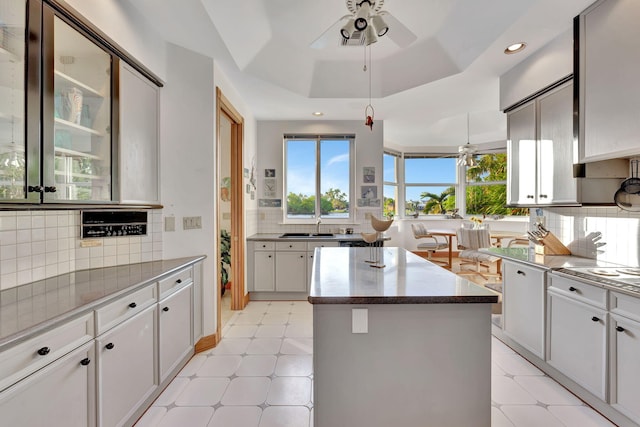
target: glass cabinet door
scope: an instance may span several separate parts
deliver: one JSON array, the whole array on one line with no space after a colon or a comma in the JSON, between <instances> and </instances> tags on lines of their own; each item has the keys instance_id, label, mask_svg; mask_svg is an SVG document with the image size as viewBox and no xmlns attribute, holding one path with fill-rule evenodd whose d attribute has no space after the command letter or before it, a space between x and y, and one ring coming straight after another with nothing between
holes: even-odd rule
<instances>
[{"instance_id":1,"label":"glass cabinet door","mask_svg":"<svg viewBox=\"0 0 640 427\"><path fill-rule=\"evenodd\" d=\"M45 70L50 66L50 72L45 71L43 149L44 173L44 200L51 202L73 201L102 202L112 201L112 140L111 136L112 118L111 104L113 59L111 54L101 48L82 32L45 8L44 21L45 34L51 34L49 25L53 25L52 38L45 45Z\"/></svg>"},{"instance_id":2,"label":"glass cabinet door","mask_svg":"<svg viewBox=\"0 0 640 427\"><path fill-rule=\"evenodd\" d=\"M26 17L27 11L26 0L3 0L0 4L0 200L17 201L22 201L27 198L26 138L25 125L25 51Z\"/></svg>"}]
</instances>

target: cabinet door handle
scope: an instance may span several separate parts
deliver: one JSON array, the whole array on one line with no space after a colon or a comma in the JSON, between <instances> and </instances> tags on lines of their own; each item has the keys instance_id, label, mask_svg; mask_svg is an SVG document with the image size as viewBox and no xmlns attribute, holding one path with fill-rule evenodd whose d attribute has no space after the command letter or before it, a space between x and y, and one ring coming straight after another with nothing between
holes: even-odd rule
<instances>
[{"instance_id":1,"label":"cabinet door handle","mask_svg":"<svg viewBox=\"0 0 640 427\"><path fill-rule=\"evenodd\" d=\"M27 186L28 192L33 192L42 193L43 191L43 187L41 186Z\"/></svg>"},{"instance_id":2,"label":"cabinet door handle","mask_svg":"<svg viewBox=\"0 0 640 427\"><path fill-rule=\"evenodd\" d=\"M534 199L535 197L532 195L527 195L526 197L530 199Z\"/></svg>"},{"instance_id":3,"label":"cabinet door handle","mask_svg":"<svg viewBox=\"0 0 640 427\"><path fill-rule=\"evenodd\" d=\"M571 286L570 288L569 286L569 291L574 292L578 291L577 290L575 287Z\"/></svg>"},{"instance_id":4,"label":"cabinet door handle","mask_svg":"<svg viewBox=\"0 0 640 427\"><path fill-rule=\"evenodd\" d=\"M624 332L625 330L626 329L620 326L617 326L616 329L616 331L620 332Z\"/></svg>"},{"instance_id":5,"label":"cabinet door handle","mask_svg":"<svg viewBox=\"0 0 640 427\"><path fill-rule=\"evenodd\" d=\"M272 256L270 255L268 255L268 258L272 258Z\"/></svg>"},{"instance_id":6,"label":"cabinet door handle","mask_svg":"<svg viewBox=\"0 0 640 427\"><path fill-rule=\"evenodd\" d=\"M111 350L115 347L113 343L109 343L105 345L105 347L107 350Z\"/></svg>"},{"instance_id":7,"label":"cabinet door handle","mask_svg":"<svg viewBox=\"0 0 640 427\"><path fill-rule=\"evenodd\" d=\"M127 306L131 308L136 308L137 306L138 305L134 302L131 303Z\"/></svg>"},{"instance_id":8,"label":"cabinet door handle","mask_svg":"<svg viewBox=\"0 0 640 427\"><path fill-rule=\"evenodd\" d=\"M37 349L37 354L41 356L44 356L50 353L50 348L48 347L43 347L38 350Z\"/></svg>"},{"instance_id":9,"label":"cabinet door handle","mask_svg":"<svg viewBox=\"0 0 640 427\"><path fill-rule=\"evenodd\" d=\"M55 193L57 190L55 186L45 186L44 188L44 192L46 192Z\"/></svg>"},{"instance_id":10,"label":"cabinet door handle","mask_svg":"<svg viewBox=\"0 0 640 427\"><path fill-rule=\"evenodd\" d=\"M599 322L600 320L598 317L594 316L590 319L594 322Z\"/></svg>"},{"instance_id":11,"label":"cabinet door handle","mask_svg":"<svg viewBox=\"0 0 640 427\"><path fill-rule=\"evenodd\" d=\"M540 194L539 197L542 198L547 198L547 195L545 194Z\"/></svg>"},{"instance_id":12,"label":"cabinet door handle","mask_svg":"<svg viewBox=\"0 0 640 427\"><path fill-rule=\"evenodd\" d=\"M291 248L294 246L290 245L288 246Z\"/></svg>"},{"instance_id":13,"label":"cabinet door handle","mask_svg":"<svg viewBox=\"0 0 640 427\"><path fill-rule=\"evenodd\" d=\"M169 307L165 307L162 309L164 312L168 312L170 310Z\"/></svg>"},{"instance_id":14,"label":"cabinet door handle","mask_svg":"<svg viewBox=\"0 0 640 427\"><path fill-rule=\"evenodd\" d=\"M526 273L520 270L517 270L517 274L521 275L526 276Z\"/></svg>"},{"instance_id":15,"label":"cabinet door handle","mask_svg":"<svg viewBox=\"0 0 640 427\"><path fill-rule=\"evenodd\" d=\"M304 255L300 255L300 258L304 258Z\"/></svg>"},{"instance_id":16,"label":"cabinet door handle","mask_svg":"<svg viewBox=\"0 0 640 427\"><path fill-rule=\"evenodd\" d=\"M90 364L91 360L88 358L86 358L82 360L81 359L80 363L82 366L86 366Z\"/></svg>"},{"instance_id":17,"label":"cabinet door handle","mask_svg":"<svg viewBox=\"0 0 640 427\"><path fill-rule=\"evenodd\" d=\"M182 280L181 279L177 279L176 282L178 284L182 283Z\"/></svg>"}]
</instances>

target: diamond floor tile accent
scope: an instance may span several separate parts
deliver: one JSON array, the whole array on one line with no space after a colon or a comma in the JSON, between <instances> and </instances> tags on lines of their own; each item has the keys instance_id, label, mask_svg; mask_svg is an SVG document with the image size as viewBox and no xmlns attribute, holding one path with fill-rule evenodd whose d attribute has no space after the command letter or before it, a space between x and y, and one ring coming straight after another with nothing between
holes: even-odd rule
<instances>
[{"instance_id":1,"label":"diamond floor tile accent","mask_svg":"<svg viewBox=\"0 0 640 427\"><path fill-rule=\"evenodd\" d=\"M233 315L223 329L223 338L216 348L194 356L137 423L137 427L313 427L313 338L312 305L305 301L250 302L244 310ZM492 336L492 427L557 427L612 427L611 423L496 338Z\"/></svg>"}]
</instances>

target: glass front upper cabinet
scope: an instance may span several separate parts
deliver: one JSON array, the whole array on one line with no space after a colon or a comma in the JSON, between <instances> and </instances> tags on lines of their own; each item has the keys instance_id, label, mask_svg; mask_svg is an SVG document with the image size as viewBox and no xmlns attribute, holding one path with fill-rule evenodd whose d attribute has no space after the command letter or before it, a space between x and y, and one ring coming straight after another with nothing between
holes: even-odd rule
<instances>
[{"instance_id":1,"label":"glass front upper cabinet","mask_svg":"<svg viewBox=\"0 0 640 427\"><path fill-rule=\"evenodd\" d=\"M52 34L53 38L45 39L45 65L52 71L44 76L43 121L44 201L66 202L110 202L112 198L113 157L112 146L112 108L113 56L80 31L45 7L44 22L44 34ZM52 24L53 30L47 27Z\"/></svg>"},{"instance_id":2,"label":"glass front upper cabinet","mask_svg":"<svg viewBox=\"0 0 640 427\"><path fill-rule=\"evenodd\" d=\"M26 61L25 40L26 30L25 26L27 13L26 0L3 0L0 4L0 199L24 201L27 197L26 141L25 120L25 68Z\"/></svg>"},{"instance_id":3,"label":"glass front upper cabinet","mask_svg":"<svg viewBox=\"0 0 640 427\"><path fill-rule=\"evenodd\" d=\"M118 107L113 95L118 89L119 58L107 48L100 38L89 33L86 26L67 14L54 3L49 4L40 0L1 0L0 5L0 202L5 204L22 203L108 204L118 202L115 160L117 157L117 147Z\"/></svg>"}]
</instances>

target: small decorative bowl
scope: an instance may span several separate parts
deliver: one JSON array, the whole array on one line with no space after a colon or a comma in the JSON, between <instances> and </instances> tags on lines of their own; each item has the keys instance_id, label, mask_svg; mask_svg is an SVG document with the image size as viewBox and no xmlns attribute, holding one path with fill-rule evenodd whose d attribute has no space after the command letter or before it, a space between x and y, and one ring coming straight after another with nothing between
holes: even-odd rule
<instances>
[{"instance_id":1,"label":"small decorative bowl","mask_svg":"<svg viewBox=\"0 0 640 427\"><path fill-rule=\"evenodd\" d=\"M375 230L379 232L383 232L387 230L391 225L393 221L393 219L389 220L381 220L373 216L371 216L371 224L374 230Z\"/></svg>"}]
</instances>

